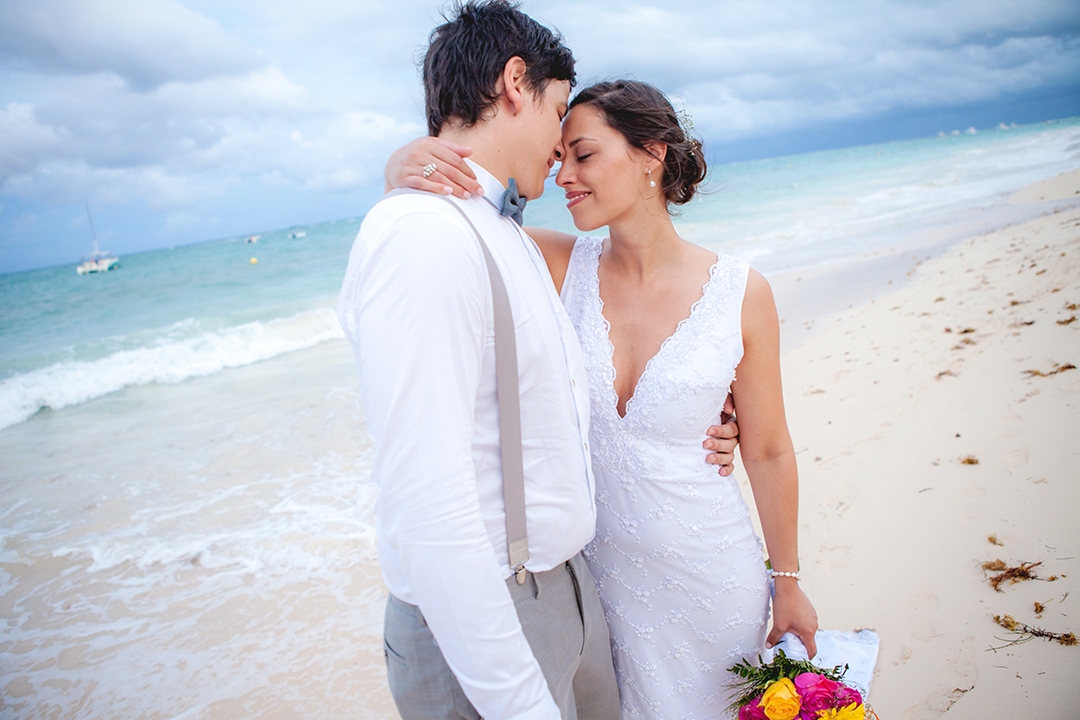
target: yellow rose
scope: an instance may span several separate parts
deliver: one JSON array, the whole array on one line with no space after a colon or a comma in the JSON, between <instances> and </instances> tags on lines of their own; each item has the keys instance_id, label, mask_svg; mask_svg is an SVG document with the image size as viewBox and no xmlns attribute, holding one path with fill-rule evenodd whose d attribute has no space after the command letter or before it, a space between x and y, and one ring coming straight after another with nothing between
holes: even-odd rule
<instances>
[{"instance_id":1,"label":"yellow rose","mask_svg":"<svg viewBox=\"0 0 1080 720\"><path fill-rule=\"evenodd\" d=\"M787 678L783 678L769 685L762 697L760 704L768 720L792 720L798 716L800 711L800 700L793 682Z\"/></svg>"},{"instance_id":2,"label":"yellow rose","mask_svg":"<svg viewBox=\"0 0 1080 720\"><path fill-rule=\"evenodd\" d=\"M865 716L865 709L863 704L851 704L844 707L836 709L829 709L820 711L819 720L864 720Z\"/></svg>"}]
</instances>

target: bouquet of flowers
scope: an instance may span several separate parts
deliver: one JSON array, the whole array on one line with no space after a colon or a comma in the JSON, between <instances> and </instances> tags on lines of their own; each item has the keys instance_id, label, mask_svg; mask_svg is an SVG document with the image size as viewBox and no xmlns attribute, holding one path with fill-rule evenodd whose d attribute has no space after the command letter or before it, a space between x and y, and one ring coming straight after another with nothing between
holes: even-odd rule
<instances>
[{"instance_id":1,"label":"bouquet of flowers","mask_svg":"<svg viewBox=\"0 0 1080 720\"><path fill-rule=\"evenodd\" d=\"M773 661L754 667L744 660L731 668L731 672L744 679L734 684L739 694L728 710L740 720L861 720L876 716L863 702L861 693L841 682L848 666L838 666L830 670L819 668L804 660L794 660L786 656L783 650L778 650Z\"/></svg>"}]
</instances>

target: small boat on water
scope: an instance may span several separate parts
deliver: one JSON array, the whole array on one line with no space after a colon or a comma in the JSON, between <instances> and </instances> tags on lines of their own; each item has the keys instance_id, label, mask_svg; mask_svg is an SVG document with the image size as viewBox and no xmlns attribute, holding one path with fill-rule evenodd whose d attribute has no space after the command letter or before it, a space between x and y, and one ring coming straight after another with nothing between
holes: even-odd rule
<instances>
[{"instance_id":1,"label":"small boat on water","mask_svg":"<svg viewBox=\"0 0 1080 720\"><path fill-rule=\"evenodd\" d=\"M250 244L256 243L260 239L261 235L252 235L245 238L243 242Z\"/></svg>"},{"instance_id":2,"label":"small boat on water","mask_svg":"<svg viewBox=\"0 0 1080 720\"><path fill-rule=\"evenodd\" d=\"M104 272L118 267L119 262L119 258L111 256L107 252L101 251L99 255L90 254L92 255L81 256L83 261L77 266L76 270L79 275L94 273Z\"/></svg>"},{"instance_id":3,"label":"small boat on water","mask_svg":"<svg viewBox=\"0 0 1080 720\"><path fill-rule=\"evenodd\" d=\"M291 232L286 236L290 239L298 239L306 237L307 233L302 230L295 230Z\"/></svg>"},{"instance_id":4,"label":"small boat on water","mask_svg":"<svg viewBox=\"0 0 1080 720\"><path fill-rule=\"evenodd\" d=\"M93 222L89 207L87 202L86 209L92 232L94 250L93 253L81 257L82 262L77 266L76 270L79 275L95 273L106 272L119 266L119 258L112 255L107 251L100 250L97 241Z\"/></svg>"}]
</instances>

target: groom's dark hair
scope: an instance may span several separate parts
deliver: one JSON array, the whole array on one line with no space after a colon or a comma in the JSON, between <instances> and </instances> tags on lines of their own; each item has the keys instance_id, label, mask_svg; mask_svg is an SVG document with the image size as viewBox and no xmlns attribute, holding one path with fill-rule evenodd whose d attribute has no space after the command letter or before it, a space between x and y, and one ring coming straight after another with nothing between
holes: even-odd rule
<instances>
[{"instance_id":1,"label":"groom's dark hair","mask_svg":"<svg viewBox=\"0 0 1080 720\"><path fill-rule=\"evenodd\" d=\"M527 87L538 95L542 94L551 80L566 80L573 86L576 80L573 55L559 34L548 29L520 11L517 4L508 0L471 0L463 3L459 0L453 4L450 16L444 15L447 22L432 31L422 70L425 95L427 124L430 135L437 135L445 123L454 118L468 127L473 127L500 96L496 91L499 78L507 62L513 57L520 57L525 62Z\"/></svg>"}]
</instances>

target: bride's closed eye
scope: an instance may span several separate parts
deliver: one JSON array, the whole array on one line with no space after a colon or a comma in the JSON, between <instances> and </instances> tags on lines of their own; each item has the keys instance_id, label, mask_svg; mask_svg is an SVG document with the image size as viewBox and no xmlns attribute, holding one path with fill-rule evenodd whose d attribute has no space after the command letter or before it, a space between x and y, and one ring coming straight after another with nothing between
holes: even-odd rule
<instances>
[{"instance_id":1,"label":"bride's closed eye","mask_svg":"<svg viewBox=\"0 0 1080 720\"><path fill-rule=\"evenodd\" d=\"M581 162L587 159L587 158L591 157L592 153L587 153L576 158L577 162Z\"/></svg>"}]
</instances>

